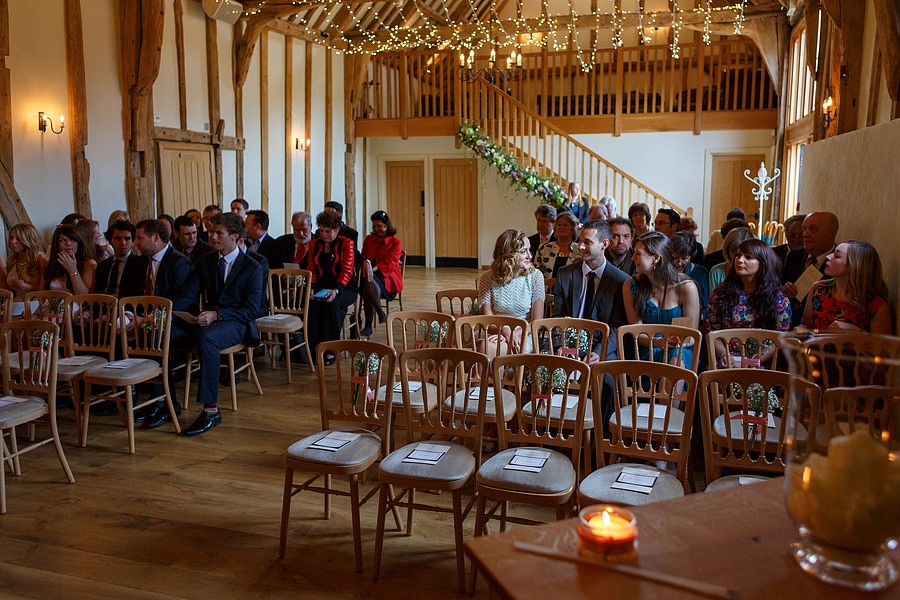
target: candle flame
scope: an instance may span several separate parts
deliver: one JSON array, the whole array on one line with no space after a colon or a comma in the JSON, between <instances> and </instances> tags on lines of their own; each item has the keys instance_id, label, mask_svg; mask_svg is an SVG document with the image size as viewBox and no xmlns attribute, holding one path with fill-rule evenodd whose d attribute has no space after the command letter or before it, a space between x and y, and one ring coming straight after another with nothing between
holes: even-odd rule
<instances>
[{"instance_id":1,"label":"candle flame","mask_svg":"<svg viewBox=\"0 0 900 600\"><path fill-rule=\"evenodd\" d=\"M806 490L810 489L810 484L811 480L812 470L810 466L804 466L802 476L803 489Z\"/></svg>"},{"instance_id":2,"label":"candle flame","mask_svg":"<svg viewBox=\"0 0 900 600\"><path fill-rule=\"evenodd\" d=\"M609 526L611 522L610 518L610 514L608 510L604 510L602 513L602 518L604 526Z\"/></svg>"}]
</instances>

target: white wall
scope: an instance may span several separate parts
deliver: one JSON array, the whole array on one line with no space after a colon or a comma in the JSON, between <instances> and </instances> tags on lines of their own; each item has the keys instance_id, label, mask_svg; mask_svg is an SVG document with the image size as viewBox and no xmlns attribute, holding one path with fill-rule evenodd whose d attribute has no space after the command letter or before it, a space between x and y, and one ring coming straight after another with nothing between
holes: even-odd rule
<instances>
[{"instance_id":1,"label":"white wall","mask_svg":"<svg viewBox=\"0 0 900 600\"><path fill-rule=\"evenodd\" d=\"M677 204L686 208L691 207L702 232L708 232L711 154L750 151L761 151L771 156L774 133L770 130L748 131L711 131L695 136L688 132L626 134L619 137L602 134L575 136L580 142ZM432 163L435 158L474 156L463 148L455 149L453 137L429 137L404 140L392 138L372 138L368 140L367 163L368 177L366 214L385 206L383 161L421 159L425 161L426 175L426 214L432 214L433 196L431 187ZM491 170L480 169L479 206L479 265L489 265L496 236L507 228L520 228L530 234L534 232L533 211L539 201L511 188ZM428 247L428 253L433 256L433 242Z\"/></svg>"}]
</instances>

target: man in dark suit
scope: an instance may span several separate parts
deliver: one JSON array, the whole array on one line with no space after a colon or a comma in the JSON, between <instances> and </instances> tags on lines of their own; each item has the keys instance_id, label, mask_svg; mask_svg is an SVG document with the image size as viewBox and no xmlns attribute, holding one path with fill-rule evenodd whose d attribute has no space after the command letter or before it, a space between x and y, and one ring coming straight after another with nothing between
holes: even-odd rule
<instances>
[{"instance_id":1,"label":"man in dark suit","mask_svg":"<svg viewBox=\"0 0 900 600\"><path fill-rule=\"evenodd\" d=\"M277 262L276 247L276 241L272 236L268 235L269 219L269 215L263 210L251 210L246 213L245 221L248 249L265 257L269 264L276 264L280 269L281 265Z\"/></svg>"},{"instance_id":2,"label":"man in dark suit","mask_svg":"<svg viewBox=\"0 0 900 600\"><path fill-rule=\"evenodd\" d=\"M800 324L808 295L802 299L797 298L797 289L795 282L808 267L814 266L824 274L826 258L835 248L837 234L839 227L839 222L837 216L830 212L820 211L811 213L803 220L803 246L790 251L786 257L782 275L783 289L786 295L791 299L792 313L792 328Z\"/></svg>"},{"instance_id":3,"label":"man in dark suit","mask_svg":"<svg viewBox=\"0 0 900 600\"><path fill-rule=\"evenodd\" d=\"M537 251L542 244L555 241L554 226L557 216L556 208L548 204L539 204L534 213L536 220L536 233L528 237L532 259L536 256Z\"/></svg>"},{"instance_id":4,"label":"man in dark suit","mask_svg":"<svg viewBox=\"0 0 900 600\"><path fill-rule=\"evenodd\" d=\"M213 215L221 213L222 211L218 205L210 204L205 207L202 214L202 222L204 226L204 230L198 233L198 238L205 242L209 242L210 220Z\"/></svg>"},{"instance_id":5,"label":"man in dark suit","mask_svg":"<svg viewBox=\"0 0 900 600\"><path fill-rule=\"evenodd\" d=\"M110 242L114 250L114 255L98 263L95 279L95 292L120 297L119 291L120 283L124 273L134 271L135 263L139 257L132 252L135 234L135 226L128 221L115 221L109 229Z\"/></svg>"},{"instance_id":6,"label":"man in dark suit","mask_svg":"<svg viewBox=\"0 0 900 600\"><path fill-rule=\"evenodd\" d=\"M216 251L209 244L199 239L196 224L189 216L181 216L175 219L174 232L174 236L171 241L174 248L189 258L194 265L201 255Z\"/></svg>"},{"instance_id":7,"label":"man in dark suit","mask_svg":"<svg viewBox=\"0 0 900 600\"><path fill-rule=\"evenodd\" d=\"M259 263L240 251L237 241L245 235L244 221L237 215L221 213L211 218L210 242L217 252L203 256L197 264L197 269L204 309L196 318L191 334L196 344L200 363L197 402L203 405L200 416L184 433L189 436L200 435L220 424L222 420L217 404L220 363L220 350L242 342L254 345L259 344L259 335L255 325L255 318L261 304L263 285L263 270Z\"/></svg>"},{"instance_id":8,"label":"man in dark suit","mask_svg":"<svg viewBox=\"0 0 900 600\"><path fill-rule=\"evenodd\" d=\"M160 220L148 219L139 222L135 227L135 245L141 253L121 278L119 297L146 295L160 296L172 300L173 310L196 312L199 295L199 282L192 274L193 268L188 258L169 245L168 229ZM143 421L147 429L159 427L169 421L169 415L164 401L159 401L156 405L152 405L135 415L135 422ZM178 319L173 319L170 346L181 335L185 335ZM181 407L175 394L175 386L170 386L176 413L180 415ZM156 396L162 393L157 387L152 393Z\"/></svg>"},{"instance_id":9,"label":"man in dark suit","mask_svg":"<svg viewBox=\"0 0 900 600\"><path fill-rule=\"evenodd\" d=\"M611 231L608 222L601 220L590 220L580 230L578 250L582 260L559 269L554 289L554 317L579 317L607 323L611 327L606 357L599 356L599 340L595 339L589 361L593 363L602 360L615 360L617 356L616 336L618 327L627 324L622 288L629 277L605 259L605 252L610 243ZM602 423L606 426L612 413L612 378L606 375L603 385L602 398Z\"/></svg>"},{"instance_id":10,"label":"man in dark suit","mask_svg":"<svg viewBox=\"0 0 900 600\"><path fill-rule=\"evenodd\" d=\"M632 259L633 249L633 239L634 227L631 221L625 218L617 217L612 219L608 220L611 232L611 241L605 252L605 257L609 262L627 275L632 276L635 270L635 265Z\"/></svg>"},{"instance_id":11,"label":"man in dark suit","mask_svg":"<svg viewBox=\"0 0 900 600\"><path fill-rule=\"evenodd\" d=\"M312 227L311 216L306 212L301 211L293 213L291 221L292 232L278 237L275 241L276 246L274 267L279 268L285 263L293 263L298 264L305 268L308 245L312 238Z\"/></svg>"}]
</instances>

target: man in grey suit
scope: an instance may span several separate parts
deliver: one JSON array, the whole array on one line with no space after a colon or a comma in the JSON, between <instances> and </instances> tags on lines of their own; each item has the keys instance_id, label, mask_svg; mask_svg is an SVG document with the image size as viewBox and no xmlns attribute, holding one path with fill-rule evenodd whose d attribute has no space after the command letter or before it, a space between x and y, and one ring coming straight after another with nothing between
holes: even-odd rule
<instances>
[{"instance_id":1,"label":"man in grey suit","mask_svg":"<svg viewBox=\"0 0 900 600\"><path fill-rule=\"evenodd\" d=\"M578 317L591 319L607 323L610 327L610 337L606 360L616 359L616 331L619 326L628 324L622 294L623 283L630 277L605 259L605 251L610 244L611 232L608 223L602 220L590 220L580 230L578 250L582 260L559 269L554 288L554 317ZM597 362L602 358L593 353L590 362ZM595 288L591 291L586 284L590 281Z\"/></svg>"}]
</instances>

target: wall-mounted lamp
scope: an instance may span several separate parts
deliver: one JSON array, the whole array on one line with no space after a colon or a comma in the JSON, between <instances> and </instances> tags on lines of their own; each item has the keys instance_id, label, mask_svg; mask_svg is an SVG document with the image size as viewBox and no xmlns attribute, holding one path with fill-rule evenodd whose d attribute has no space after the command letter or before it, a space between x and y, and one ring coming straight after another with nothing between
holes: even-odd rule
<instances>
[{"instance_id":1,"label":"wall-mounted lamp","mask_svg":"<svg viewBox=\"0 0 900 600\"><path fill-rule=\"evenodd\" d=\"M300 151L307 152L310 148L311 141L308 137L304 142L299 139L301 138L295 138L295 149Z\"/></svg>"},{"instance_id":2,"label":"wall-mounted lamp","mask_svg":"<svg viewBox=\"0 0 900 600\"><path fill-rule=\"evenodd\" d=\"M832 122L837 119L837 109L832 110L834 103L831 94L828 94L822 105L825 128L827 130Z\"/></svg>"},{"instance_id":3,"label":"wall-mounted lamp","mask_svg":"<svg viewBox=\"0 0 900 600\"><path fill-rule=\"evenodd\" d=\"M64 129L64 116L61 114L58 121L60 129L56 130L53 125L52 119L43 112L39 110L38 124L39 132L44 133L48 128L48 121L50 131L55 134L61 134Z\"/></svg>"}]
</instances>

